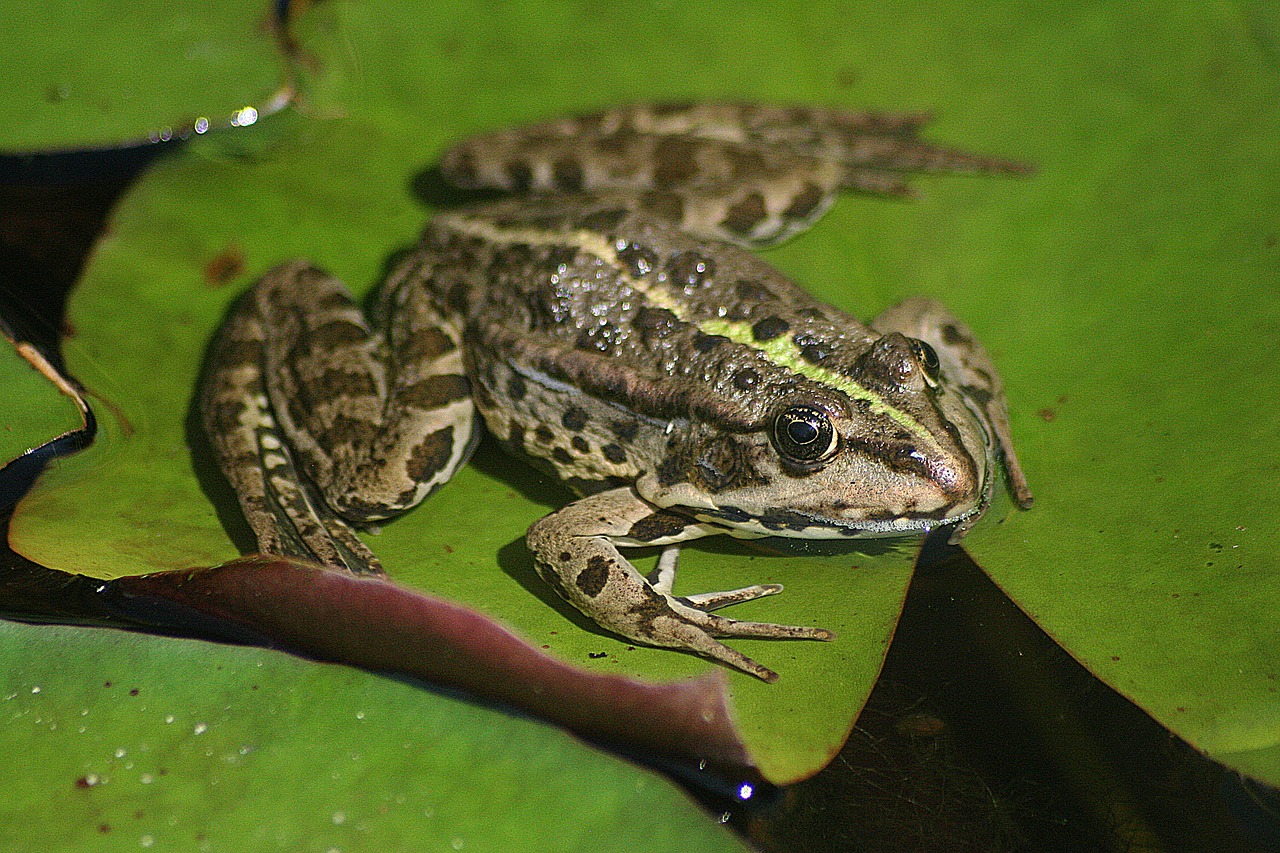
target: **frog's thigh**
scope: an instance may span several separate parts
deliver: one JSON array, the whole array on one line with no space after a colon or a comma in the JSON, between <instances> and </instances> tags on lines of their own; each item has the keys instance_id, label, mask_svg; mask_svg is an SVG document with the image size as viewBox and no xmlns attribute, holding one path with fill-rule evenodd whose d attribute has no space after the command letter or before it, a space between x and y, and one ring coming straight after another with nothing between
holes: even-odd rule
<instances>
[{"instance_id":1,"label":"frog's thigh","mask_svg":"<svg viewBox=\"0 0 1280 853\"><path fill-rule=\"evenodd\" d=\"M618 550L618 545L664 544L723 532L718 526L686 521L677 529L677 517L652 507L627 487L581 499L533 524L527 538L539 572L563 597L599 625L636 642L691 651L722 662L767 681L776 680L776 674L747 657L717 641L714 637L744 637L829 639L831 634L820 629L738 621L710 614L706 610L776 592L777 587L763 586L727 593L716 593L682 599L669 594L669 583L650 584Z\"/></svg>"},{"instance_id":2,"label":"frog's thigh","mask_svg":"<svg viewBox=\"0 0 1280 853\"><path fill-rule=\"evenodd\" d=\"M396 288L394 294L406 297L387 312L386 327L372 327L341 281L301 261L271 270L254 291L265 330L265 376L272 407L291 448L297 453L307 474L336 513L355 523L382 519L415 505L466 461L477 437L476 416L463 366L458 333L424 300L409 299L413 288ZM393 274L392 282L417 274L417 268ZM403 266L419 263L415 256Z\"/></svg>"}]
</instances>

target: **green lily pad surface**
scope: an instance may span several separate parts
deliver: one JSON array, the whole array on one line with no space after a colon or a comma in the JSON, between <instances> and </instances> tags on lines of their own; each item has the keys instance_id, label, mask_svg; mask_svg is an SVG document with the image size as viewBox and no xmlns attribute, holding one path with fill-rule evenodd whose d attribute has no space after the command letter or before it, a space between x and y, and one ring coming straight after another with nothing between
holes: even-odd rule
<instances>
[{"instance_id":1,"label":"green lily pad surface","mask_svg":"<svg viewBox=\"0 0 1280 853\"><path fill-rule=\"evenodd\" d=\"M211 138L157 165L123 202L76 295L70 368L123 414L94 449L48 475L13 519L14 547L45 566L107 578L221 563L249 545L189 409L206 343L229 301L271 264L296 256L312 258L364 293L432 211L419 197L420 177L449 142L470 133L625 101L711 96L936 111L933 139L1038 164L1031 180L940 178L917 181L925 199L911 204L848 197L811 232L767 256L818 295L866 317L911 293L941 297L989 344L1006 379L1016 439L1038 503L1027 513L998 508L966 541L981 564L1010 595L1081 661L1191 743L1259 777L1280 782L1279 564L1268 544L1280 533L1277 302L1280 124L1277 61L1266 18L1228 6L1170 2L1141 8L1079 3L944 5L876 2L851 11L843 4L566 4L446 5L323 3L297 22L307 73L298 116L253 158L231 157ZM739 608L742 617L824 626L840 634L832 644L745 642L742 648L783 674L776 686L728 675L728 704L747 750L767 777L784 782L815 771L839 745L876 675L907 581L911 550L782 557L714 542L685 549L680 592L781 580L786 594ZM633 648L585 624L536 582L520 538L526 525L568 497L489 448L453 484L369 541L397 582L467 604L575 666L657 682L707 673L708 664L677 653Z\"/></svg>"},{"instance_id":2,"label":"green lily pad surface","mask_svg":"<svg viewBox=\"0 0 1280 853\"><path fill-rule=\"evenodd\" d=\"M271 0L232 0L220 3L172 3L156 0L116 3L105 0L51 0L39 3L3 0L0 5L7 35L4 61L6 120L0 124L0 153L25 153L122 145L179 138L219 126L254 122L258 113L278 109L289 96L287 64L277 44Z\"/></svg>"},{"instance_id":3,"label":"green lily pad surface","mask_svg":"<svg viewBox=\"0 0 1280 853\"><path fill-rule=\"evenodd\" d=\"M542 724L462 703L355 668L311 663L279 652L82 628L25 626L0 622L0 746L18 762L0 806L0 848L8 850L306 850L732 851L744 849L729 832L708 818L668 781L611 759Z\"/></svg>"}]
</instances>

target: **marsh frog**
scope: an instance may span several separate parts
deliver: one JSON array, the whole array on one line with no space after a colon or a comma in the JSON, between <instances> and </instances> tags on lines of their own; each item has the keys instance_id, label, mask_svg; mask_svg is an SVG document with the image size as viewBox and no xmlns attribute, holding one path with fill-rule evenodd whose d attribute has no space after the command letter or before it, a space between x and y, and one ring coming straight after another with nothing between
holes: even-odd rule
<instances>
[{"instance_id":1,"label":"marsh frog","mask_svg":"<svg viewBox=\"0 0 1280 853\"><path fill-rule=\"evenodd\" d=\"M440 172L456 187L521 193L438 215L380 288L366 314L341 283L304 260L288 262L268 272L233 308L211 351L200 403L206 430L263 552L300 555L353 572L381 572L379 562L352 530L416 506L467 461L484 426L506 447L562 481L579 497L533 524L526 535L539 575L596 624L636 642L694 652L771 682L777 675L717 638L830 639L826 630L733 620L712 611L782 591L775 583L689 596L674 593L678 544L705 536L839 538L921 535L944 526L961 536L987 508L1002 463L1017 503L1032 500L1012 449L1000 376L969 329L932 299L910 299L866 323L818 301L745 248L776 242L813 224L841 188L906 195L905 171L1019 172L1017 164L936 147L917 138L924 117L726 104L636 106L501 132L465 141L444 155ZM664 548L653 574L642 576L618 549L641 546Z\"/></svg>"}]
</instances>

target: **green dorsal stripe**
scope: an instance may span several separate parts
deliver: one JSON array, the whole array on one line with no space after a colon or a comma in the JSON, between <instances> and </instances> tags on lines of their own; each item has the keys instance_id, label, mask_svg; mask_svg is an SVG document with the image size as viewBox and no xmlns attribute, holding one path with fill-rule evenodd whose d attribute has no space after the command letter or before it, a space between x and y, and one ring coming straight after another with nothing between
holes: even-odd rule
<instances>
[{"instance_id":1,"label":"green dorsal stripe","mask_svg":"<svg viewBox=\"0 0 1280 853\"><path fill-rule=\"evenodd\" d=\"M784 335L765 342L756 341L750 324L719 319L693 320L688 316L687 307L672 294L630 274L628 265L618 258L618 253L626 244L590 230L561 231L545 230L533 226L501 227L487 220L457 217L448 223L455 230L483 237L495 243L523 243L531 245L562 245L567 241L614 266L628 285L654 305L668 310L680 320L694 325L705 334L721 336L762 353L770 362L820 384L840 391L853 399L867 402L872 413L887 416L926 443L936 446L934 438L919 421L885 401L882 397L846 376L807 362L792 338Z\"/></svg>"},{"instance_id":2,"label":"green dorsal stripe","mask_svg":"<svg viewBox=\"0 0 1280 853\"><path fill-rule=\"evenodd\" d=\"M889 417L914 434L932 443L932 437L924 426L908 414L886 402L883 398L846 376L813 364L803 358L800 348L791 337L785 335L763 342L756 341L751 324L715 319L694 324L707 335L719 335L763 353L770 362L826 386L841 391L852 399L866 401L871 412Z\"/></svg>"}]
</instances>

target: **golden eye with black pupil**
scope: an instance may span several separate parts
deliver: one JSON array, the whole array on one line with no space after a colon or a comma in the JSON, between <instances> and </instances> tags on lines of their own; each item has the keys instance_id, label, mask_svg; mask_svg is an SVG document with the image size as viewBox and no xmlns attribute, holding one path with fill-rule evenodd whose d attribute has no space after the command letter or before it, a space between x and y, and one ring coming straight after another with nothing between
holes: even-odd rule
<instances>
[{"instance_id":1,"label":"golden eye with black pupil","mask_svg":"<svg viewBox=\"0 0 1280 853\"><path fill-rule=\"evenodd\" d=\"M938 355L932 346L926 342L918 339L913 339L911 343L913 351L924 372L926 380L932 385L938 384L940 375L940 363Z\"/></svg>"},{"instance_id":2,"label":"golden eye with black pupil","mask_svg":"<svg viewBox=\"0 0 1280 853\"><path fill-rule=\"evenodd\" d=\"M810 464L823 460L833 453L837 445L837 436L829 416L820 409L804 405L795 405L784 410L774 420L772 438L775 449L785 458L798 464Z\"/></svg>"}]
</instances>

